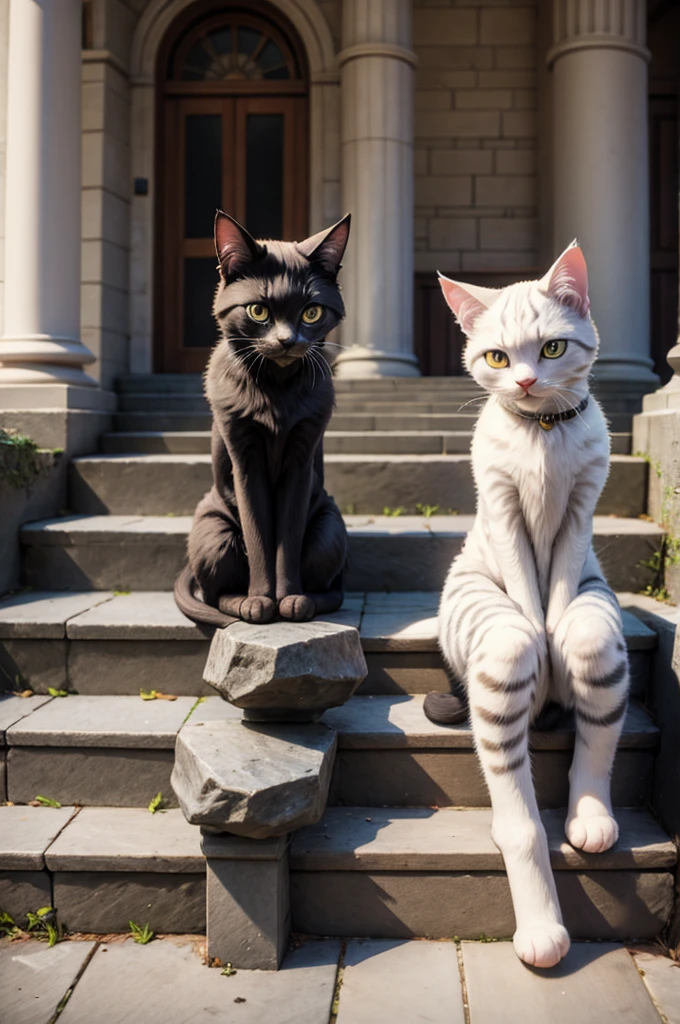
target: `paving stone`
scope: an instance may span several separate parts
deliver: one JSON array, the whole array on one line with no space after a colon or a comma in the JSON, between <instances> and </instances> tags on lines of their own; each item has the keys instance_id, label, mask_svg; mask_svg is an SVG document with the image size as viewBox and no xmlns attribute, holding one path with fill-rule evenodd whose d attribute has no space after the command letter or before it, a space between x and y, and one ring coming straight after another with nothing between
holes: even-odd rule
<instances>
[{"instance_id":1,"label":"paving stone","mask_svg":"<svg viewBox=\"0 0 680 1024\"><path fill-rule=\"evenodd\" d=\"M5 1024L48 1024L55 1016L59 1004L68 990L75 982L79 973L96 947L95 942L62 942L51 948L36 940L30 940L22 943L0 943L0 973L2 977L2 1016Z\"/></svg>"},{"instance_id":2,"label":"paving stone","mask_svg":"<svg viewBox=\"0 0 680 1024\"><path fill-rule=\"evenodd\" d=\"M506 876L499 872L476 872L466 873L326 871L310 872L291 869L292 930L313 934L328 932L337 936L399 938L457 936L474 939L483 933L492 937L510 938L514 931L514 915ZM673 904L673 876L666 872L620 871L556 871L556 884L567 927L573 939L602 940L624 940L634 936L653 939L666 924Z\"/></svg>"},{"instance_id":3,"label":"paving stone","mask_svg":"<svg viewBox=\"0 0 680 1024\"><path fill-rule=\"evenodd\" d=\"M588 1024L659 1024L659 1018L629 955L624 948L607 943L574 944L565 959L555 968L538 971L528 970L516 956L510 943L485 944L467 943L462 945L465 976L471 1021L475 1024L495 1024L502 1019L505 1024L530 1024L547 1021L553 1024L571 1024L575 1020Z\"/></svg>"},{"instance_id":4,"label":"paving stone","mask_svg":"<svg viewBox=\"0 0 680 1024\"><path fill-rule=\"evenodd\" d=\"M680 1024L680 968L677 962L661 954L657 948L648 950L635 950L634 961L648 991L658 1008L664 1016L668 1024Z\"/></svg>"},{"instance_id":5,"label":"paving stone","mask_svg":"<svg viewBox=\"0 0 680 1024\"><path fill-rule=\"evenodd\" d=\"M350 698L366 675L367 669L357 629L318 621L303 623L276 623L260 626L238 622L214 634L203 678L234 705L245 709L249 719L310 721L328 708L342 704Z\"/></svg>"},{"instance_id":6,"label":"paving stone","mask_svg":"<svg viewBox=\"0 0 680 1024\"><path fill-rule=\"evenodd\" d=\"M400 808L338 807L328 809L320 822L297 833L293 841L291 859L293 870L364 871L503 871L503 858L491 838L491 808ZM634 868L669 869L677 862L677 853L673 842L647 811L628 808L616 809L621 835L615 847L603 854L587 854L573 848L564 837L565 811L546 810L541 815L546 830L553 869L561 870L621 870Z\"/></svg>"},{"instance_id":7,"label":"paving stone","mask_svg":"<svg viewBox=\"0 0 680 1024\"><path fill-rule=\"evenodd\" d=\"M290 929L289 856L289 836L266 840L254 840L221 834L203 836L202 847L207 863L207 911L208 955L247 969L275 970L280 966L288 944Z\"/></svg>"},{"instance_id":8,"label":"paving stone","mask_svg":"<svg viewBox=\"0 0 680 1024\"><path fill-rule=\"evenodd\" d=\"M223 977L220 970L205 968L193 944L178 940L161 939L141 948L132 942L106 944L99 950L75 990L60 1019L60 1024L129 1024L131 1020L143 1019L146 1024L165 1024L188 1020L195 1024L253 1024L327 1024L334 993L339 947L336 941L312 941L289 953L280 972L240 971L235 976Z\"/></svg>"},{"instance_id":9,"label":"paving stone","mask_svg":"<svg viewBox=\"0 0 680 1024\"><path fill-rule=\"evenodd\" d=\"M362 643L366 651L398 651L402 650L415 651L429 651L437 649L437 609L429 607L416 612L411 608L390 611L372 612L368 607L362 618L361 629Z\"/></svg>"},{"instance_id":10,"label":"paving stone","mask_svg":"<svg viewBox=\"0 0 680 1024\"><path fill-rule=\"evenodd\" d=\"M139 695L140 688L146 691L156 689L164 693L196 697L214 694L214 689L203 681L202 676L210 641L206 638L197 643L194 639L153 640L146 638L131 640L75 640L68 643L68 676L70 685L78 694L95 696L110 695Z\"/></svg>"},{"instance_id":11,"label":"paving stone","mask_svg":"<svg viewBox=\"0 0 680 1024\"><path fill-rule=\"evenodd\" d=\"M106 806L146 806L158 792L162 793L167 806L177 806L170 783L174 758L172 749L110 749L82 747L11 747L7 753L7 787L9 799L16 803L27 803L40 794L58 800L63 804Z\"/></svg>"},{"instance_id":12,"label":"paving stone","mask_svg":"<svg viewBox=\"0 0 680 1024\"><path fill-rule=\"evenodd\" d=\"M72 639L97 639L120 640L137 639L206 640L206 633L184 615L177 606L172 592L150 592L136 591L128 594L116 596L104 604L100 604L71 619L67 625L67 636Z\"/></svg>"},{"instance_id":13,"label":"paving stone","mask_svg":"<svg viewBox=\"0 0 680 1024\"><path fill-rule=\"evenodd\" d=\"M99 934L128 933L130 920L143 925L147 922L156 933L189 933L204 934L206 925L206 891L205 872L182 873L82 871L53 873L54 904L58 909L60 918L70 931Z\"/></svg>"},{"instance_id":14,"label":"paving stone","mask_svg":"<svg viewBox=\"0 0 680 1024\"><path fill-rule=\"evenodd\" d=\"M59 639L66 636L66 627L69 619L110 600L112 595L108 592L100 593L90 591L85 593L41 592L31 591L10 596L0 601L0 639L30 637L36 639Z\"/></svg>"},{"instance_id":15,"label":"paving stone","mask_svg":"<svg viewBox=\"0 0 680 1024\"><path fill-rule=\"evenodd\" d=\"M199 831L186 822L180 810L172 809L151 814L146 808L119 808L85 807L71 822L51 845L45 857L47 867L53 871L131 871L202 873L204 869L204 859L201 852Z\"/></svg>"},{"instance_id":16,"label":"paving stone","mask_svg":"<svg viewBox=\"0 0 680 1024\"><path fill-rule=\"evenodd\" d=\"M419 1024L464 1024L465 1016L456 947L453 942L398 942L386 940L354 940L347 943L337 1024L393 1024L398 1021Z\"/></svg>"},{"instance_id":17,"label":"paving stone","mask_svg":"<svg viewBox=\"0 0 680 1024\"><path fill-rule=\"evenodd\" d=\"M207 825L250 838L264 838L284 833L319 820L326 805L336 747L336 734L323 726L258 725L227 720L220 722L184 726L177 739L172 785L187 820L193 824Z\"/></svg>"},{"instance_id":18,"label":"paving stone","mask_svg":"<svg viewBox=\"0 0 680 1024\"><path fill-rule=\"evenodd\" d=\"M181 697L172 702L161 700L143 701L141 697L123 696L114 697L73 695L67 698L55 699L7 730L7 741L10 746L91 747L124 748L143 747L147 749L171 748L174 744L175 736L194 703L191 697Z\"/></svg>"},{"instance_id":19,"label":"paving stone","mask_svg":"<svg viewBox=\"0 0 680 1024\"><path fill-rule=\"evenodd\" d=\"M77 812L75 807L52 808L48 807L13 806L0 806L0 869L9 870L42 870L45 866L45 851Z\"/></svg>"},{"instance_id":20,"label":"paving stone","mask_svg":"<svg viewBox=\"0 0 680 1024\"><path fill-rule=\"evenodd\" d=\"M10 694L0 694L0 746L5 745L5 734L7 729L29 715L39 707L51 700L49 696L16 697Z\"/></svg>"},{"instance_id":21,"label":"paving stone","mask_svg":"<svg viewBox=\"0 0 680 1024\"><path fill-rule=\"evenodd\" d=\"M53 905L52 884L51 876L47 870L30 871L0 870L0 908L10 915L22 927L26 922L26 916L29 911L33 912L37 909L44 906Z\"/></svg>"}]
</instances>

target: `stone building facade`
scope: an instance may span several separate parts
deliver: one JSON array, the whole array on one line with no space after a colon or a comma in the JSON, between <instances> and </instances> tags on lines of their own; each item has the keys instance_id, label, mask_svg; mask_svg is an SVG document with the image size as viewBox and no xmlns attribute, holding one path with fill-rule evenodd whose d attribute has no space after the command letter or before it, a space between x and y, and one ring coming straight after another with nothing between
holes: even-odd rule
<instances>
[{"instance_id":1,"label":"stone building facade","mask_svg":"<svg viewBox=\"0 0 680 1024\"><path fill-rule=\"evenodd\" d=\"M438 293L436 270L478 283L499 285L540 272L577 235L590 264L592 300L603 343L597 373L599 391L610 408L635 410L665 371L664 353L675 343L677 318L677 106L680 5L661 0L205 0L0 0L0 240L4 329L0 342L0 410L60 409L106 414L113 406L112 388L120 374L199 371L209 351L207 302L214 283L207 227L214 205L224 205L246 221L260 190L279 197L271 221L293 237L316 231L350 210L355 218L343 276L348 311L337 370L340 377L461 373L461 338ZM265 135L247 134L259 116Z\"/></svg>"}]
</instances>

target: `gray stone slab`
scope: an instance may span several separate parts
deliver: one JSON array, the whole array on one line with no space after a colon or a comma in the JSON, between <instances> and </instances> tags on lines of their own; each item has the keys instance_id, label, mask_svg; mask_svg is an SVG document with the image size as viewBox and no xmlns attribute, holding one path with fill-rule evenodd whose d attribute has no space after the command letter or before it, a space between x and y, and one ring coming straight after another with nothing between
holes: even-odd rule
<instances>
[{"instance_id":1,"label":"gray stone slab","mask_svg":"<svg viewBox=\"0 0 680 1024\"><path fill-rule=\"evenodd\" d=\"M281 720L295 717L301 720L317 717L326 709L343 703L350 698L366 675L367 669L357 629L318 620L303 623L281 622L260 626L238 621L226 629L218 630L213 638L203 677L234 705L246 709L248 718L264 713L273 720L280 712Z\"/></svg>"},{"instance_id":2,"label":"gray stone slab","mask_svg":"<svg viewBox=\"0 0 680 1024\"><path fill-rule=\"evenodd\" d=\"M186 822L180 810L172 809L151 814L146 808L85 807L61 833L48 849L44 860L51 871L107 871L177 873L202 873L204 869L204 858L201 851L199 831Z\"/></svg>"},{"instance_id":3,"label":"gray stone slab","mask_svg":"<svg viewBox=\"0 0 680 1024\"><path fill-rule=\"evenodd\" d=\"M193 824L207 825L256 839L279 835L319 820L326 805L336 747L336 734L322 725L292 726L262 726L227 720L220 722L184 726L177 739L172 785L187 820Z\"/></svg>"},{"instance_id":4,"label":"gray stone slab","mask_svg":"<svg viewBox=\"0 0 680 1024\"><path fill-rule=\"evenodd\" d=\"M462 945L465 976L471 1020L475 1024L496 1024L500 1019L506 1024L530 1024L547 1021L553 1024L572 1024L576 1020L585 1024L659 1024L659 1018L629 955L623 947L598 943L590 945L574 944L567 956L556 968L538 971L529 970L518 960L510 943L484 944L466 942Z\"/></svg>"},{"instance_id":5,"label":"gray stone slab","mask_svg":"<svg viewBox=\"0 0 680 1024\"><path fill-rule=\"evenodd\" d=\"M0 870L0 908L6 912L22 927L26 924L26 916L29 911L34 912L41 907L51 905L53 901L51 876L47 870L37 871L8 871Z\"/></svg>"},{"instance_id":6,"label":"gray stone slab","mask_svg":"<svg viewBox=\"0 0 680 1024\"><path fill-rule=\"evenodd\" d=\"M386 940L354 940L347 943L337 1024L391 1024L402 1021L412 1024L465 1024L465 1015L456 946L453 942L402 942Z\"/></svg>"},{"instance_id":7,"label":"gray stone slab","mask_svg":"<svg viewBox=\"0 0 680 1024\"><path fill-rule=\"evenodd\" d=\"M38 708L52 699L48 696L17 697L10 694L0 694L0 746L5 745L5 734L7 729L29 715Z\"/></svg>"},{"instance_id":8,"label":"gray stone slab","mask_svg":"<svg viewBox=\"0 0 680 1024\"><path fill-rule=\"evenodd\" d=\"M12 595L0 601L0 639L19 638L44 639L59 639L66 636L67 623L71 618L109 601L112 595L108 593L87 592L83 593L41 592L31 591Z\"/></svg>"},{"instance_id":9,"label":"gray stone slab","mask_svg":"<svg viewBox=\"0 0 680 1024\"><path fill-rule=\"evenodd\" d=\"M680 1024L680 967L677 962L661 954L658 948L646 950L635 950L634 961L648 991L657 1007L664 1016L667 1024Z\"/></svg>"},{"instance_id":10,"label":"gray stone slab","mask_svg":"<svg viewBox=\"0 0 680 1024\"><path fill-rule=\"evenodd\" d=\"M185 729L192 726L232 721L243 722L243 711L219 696L208 696L195 706L182 728ZM214 694L212 687L209 693Z\"/></svg>"},{"instance_id":11,"label":"gray stone slab","mask_svg":"<svg viewBox=\"0 0 680 1024\"><path fill-rule=\"evenodd\" d=\"M652 650L657 647L658 640L657 635L654 630L647 625L631 611L624 607L622 609L623 629L629 651L640 650Z\"/></svg>"},{"instance_id":12,"label":"gray stone slab","mask_svg":"<svg viewBox=\"0 0 680 1024\"><path fill-rule=\"evenodd\" d=\"M364 609L366 613L392 613L410 609L415 611L426 610L437 611L440 599L440 591L383 592L379 591L366 593Z\"/></svg>"},{"instance_id":13,"label":"gray stone slab","mask_svg":"<svg viewBox=\"0 0 680 1024\"><path fill-rule=\"evenodd\" d=\"M9 799L16 803L26 803L34 799L38 794L59 800L63 804L74 804L80 806L146 806L158 792L162 793L167 806L177 806L170 782L174 758L172 749L112 749L77 747L11 747L7 753L7 787Z\"/></svg>"},{"instance_id":14,"label":"gray stone slab","mask_svg":"<svg viewBox=\"0 0 680 1024\"><path fill-rule=\"evenodd\" d=\"M503 858L491 838L491 808L406 808L337 807L328 809L320 822L297 833L293 842L291 858L294 870L365 871L503 871ZM565 811L544 810L541 816L546 829L553 868L567 870L620 870L632 868L667 869L675 865L678 855L673 842L647 811L625 808L616 811L621 837L612 849L602 854L587 854L572 847L564 837Z\"/></svg>"},{"instance_id":15,"label":"gray stone slab","mask_svg":"<svg viewBox=\"0 0 680 1024\"><path fill-rule=\"evenodd\" d=\"M275 970L280 966L288 944L290 932L289 858L287 848L278 860L232 860L207 858L207 915L208 955L238 967L262 970Z\"/></svg>"},{"instance_id":16,"label":"gray stone slab","mask_svg":"<svg viewBox=\"0 0 680 1024\"><path fill-rule=\"evenodd\" d=\"M337 756L338 784L333 800L351 806L487 806L490 800L475 751L462 749L429 750L376 748L371 750L340 749ZM616 755L612 779L612 799L617 806L636 806L648 803L652 792L655 750L620 749ZM563 807L568 803L568 773L572 758L570 750L536 750L532 758L534 782L539 807Z\"/></svg>"},{"instance_id":17,"label":"gray stone slab","mask_svg":"<svg viewBox=\"0 0 680 1024\"><path fill-rule=\"evenodd\" d=\"M507 879L504 873L321 872L291 871L292 928L312 935L327 932L337 936L401 938L454 936L477 939L482 933L491 937L510 938L514 931L514 916ZM586 872L556 871L556 884L567 927L573 939L602 940L625 940L633 936L653 939L664 928L673 906L673 876L666 872L622 871Z\"/></svg>"},{"instance_id":18,"label":"gray stone slab","mask_svg":"<svg viewBox=\"0 0 680 1024\"><path fill-rule=\"evenodd\" d=\"M205 873L111 872L98 871L90 872L77 871L73 872L54 872L53 877L54 904L58 909L60 918L72 932L107 934L129 932L129 920L143 925L147 922L156 933L185 933L204 934L206 925L206 890Z\"/></svg>"},{"instance_id":19,"label":"gray stone slab","mask_svg":"<svg viewBox=\"0 0 680 1024\"><path fill-rule=\"evenodd\" d=\"M220 970L205 968L193 944L178 940L161 939L141 948L132 942L108 944L97 952L60 1018L60 1024L126 1024L142 1018L146 1024L174 1024L181 1021L193 1024L288 1024L327 1024L333 998L340 943L333 941L308 942L288 954L280 972L241 971L230 977L222 976Z\"/></svg>"},{"instance_id":20,"label":"gray stone slab","mask_svg":"<svg viewBox=\"0 0 680 1024\"><path fill-rule=\"evenodd\" d=\"M57 689L70 689L67 671L67 643L66 639L52 640L30 639L9 639L0 642L0 678L6 686L13 690L31 689L34 693L46 695L50 687Z\"/></svg>"},{"instance_id":21,"label":"gray stone slab","mask_svg":"<svg viewBox=\"0 0 680 1024\"><path fill-rule=\"evenodd\" d=\"M0 806L0 869L11 870L39 870L45 867L45 851L67 825L77 811L74 807L53 808L49 807L13 806Z\"/></svg>"},{"instance_id":22,"label":"gray stone slab","mask_svg":"<svg viewBox=\"0 0 680 1024\"><path fill-rule=\"evenodd\" d=\"M401 696L355 696L342 707L330 709L323 715L323 723L339 732L339 745L342 749L429 748L447 748L470 749L473 745L471 728L467 722L454 726L443 726L430 722L423 710L424 695L417 694ZM626 748L654 748L658 742L658 729L647 711L638 704L631 703L625 720L622 743ZM532 730L531 745L536 750L548 750L573 749L574 727L542 732Z\"/></svg>"},{"instance_id":23,"label":"gray stone slab","mask_svg":"<svg viewBox=\"0 0 680 1024\"><path fill-rule=\"evenodd\" d=\"M140 639L175 639L206 641L206 634L194 623L185 617L176 604L172 592L150 592L136 591L128 594L117 596L107 603L94 607L71 619L67 626L67 636L72 639L102 639L117 640Z\"/></svg>"},{"instance_id":24,"label":"gray stone slab","mask_svg":"<svg viewBox=\"0 0 680 1024\"><path fill-rule=\"evenodd\" d=\"M138 696L87 696L73 695L66 698L56 699L38 709L30 716L7 730L7 741L10 746L89 747L165 749L173 747L178 730L195 702L189 697L180 697L175 701L156 700L144 701Z\"/></svg>"},{"instance_id":25,"label":"gray stone slab","mask_svg":"<svg viewBox=\"0 0 680 1024\"><path fill-rule=\"evenodd\" d=\"M95 942L62 942L51 948L36 939L17 943L0 944L0 973L2 977L2 1017L5 1024L48 1024L54 1018L60 1002L76 980L95 948Z\"/></svg>"},{"instance_id":26,"label":"gray stone slab","mask_svg":"<svg viewBox=\"0 0 680 1024\"><path fill-rule=\"evenodd\" d=\"M368 672L367 678L357 691L357 695L371 694L376 695L428 693L432 691L449 692L450 683L439 652L392 652L387 652L366 652Z\"/></svg>"},{"instance_id":27,"label":"gray stone slab","mask_svg":"<svg viewBox=\"0 0 680 1024\"><path fill-rule=\"evenodd\" d=\"M372 611L368 607L362 618L361 631L362 643L366 651L432 651L437 649L437 608L431 606L417 609L407 607L388 611Z\"/></svg>"},{"instance_id":28,"label":"gray stone slab","mask_svg":"<svg viewBox=\"0 0 680 1024\"><path fill-rule=\"evenodd\" d=\"M68 642L68 678L73 689L80 695L139 695L140 688L146 691L156 689L164 693L197 697L214 694L214 689L203 681L202 675L209 646L208 638L198 643L194 640L145 640L80 640Z\"/></svg>"}]
</instances>

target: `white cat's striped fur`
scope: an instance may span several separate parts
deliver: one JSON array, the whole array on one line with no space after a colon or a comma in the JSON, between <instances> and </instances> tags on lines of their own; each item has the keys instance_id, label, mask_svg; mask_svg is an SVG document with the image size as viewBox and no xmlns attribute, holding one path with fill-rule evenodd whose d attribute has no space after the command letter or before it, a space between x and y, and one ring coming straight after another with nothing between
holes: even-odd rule
<instances>
[{"instance_id":1,"label":"white cat's striped fur","mask_svg":"<svg viewBox=\"0 0 680 1024\"><path fill-rule=\"evenodd\" d=\"M569 938L563 923L532 780L527 729L549 699L575 710L577 728L565 835L572 845L587 852L607 851L619 836L610 801L610 772L626 709L629 673L619 606L604 578L592 547L592 517L609 470L609 440L604 416L592 396L582 413L547 430L519 413L552 413L575 408L588 392L588 375L597 353L598 337L589 313L586 264L580 249L573 243L541 281L522 282L500 290L484 289L441 279L444 295L468 337L464 362L472 375L490 394L474 431L472 462L478 500L475 524L445 583L439 611L439 641L447 663L467 688L473 734L493 808L492 835L504 858L516 916L515 949L521 959L540 968L555 965L569 950ZM565 352L557 358L546 358L543 346L553 340L567 340ZM504 353L509 365L494 369L485 358L488 352Z\"/></svg>"}]
</instances>

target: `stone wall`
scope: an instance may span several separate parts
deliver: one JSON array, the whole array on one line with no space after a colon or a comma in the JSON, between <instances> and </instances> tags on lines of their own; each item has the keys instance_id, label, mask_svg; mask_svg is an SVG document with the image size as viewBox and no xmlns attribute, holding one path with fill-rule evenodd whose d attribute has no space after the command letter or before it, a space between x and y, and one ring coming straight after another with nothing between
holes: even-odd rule
<instances>
[{"instance_id":1,"label":"stone wall","mask_svg":"<svg viewBox=\"0 0 680 1024\"><path fill-rule=\"evenodd\" d=\"M537 3L497 0L414 0L414 48L419 60L416 78L415 117L415 271L443 271L522 270L536 267L538 256L536 136L537 84Z\"/></svg>"}]
</instances>

